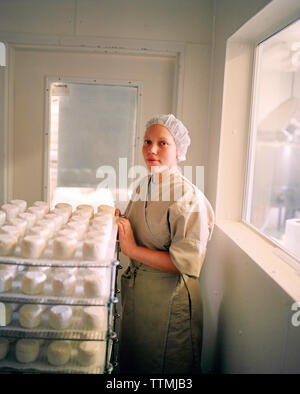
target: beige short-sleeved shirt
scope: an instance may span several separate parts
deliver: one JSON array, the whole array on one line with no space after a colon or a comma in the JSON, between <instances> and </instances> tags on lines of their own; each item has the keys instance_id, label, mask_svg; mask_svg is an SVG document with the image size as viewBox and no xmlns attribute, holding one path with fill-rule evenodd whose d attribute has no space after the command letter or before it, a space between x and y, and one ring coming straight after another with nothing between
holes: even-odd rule
<instances>
[{"instance_id":1,"label":"beige short-sleeved shirt","mask_svg":"<svg viewBox=\"0 0 300 394\"><path fill-rule=\"evenodd\" d=\"M137 244L151 249L158 250L168 251L173 262L181 273L191 276L199 277L206 250L207 243L211 236L214 224L214 214L211 205L202 192L194 185L185 178L184 178L177 169L173 174L163 179L162 183L155 183L148 177L142 181L126 210L126 215L129 219L131 223ZM136 204L144 204L143 214L135 215L135 208ZM143 230L147 227L147 233Z\"/></svg>"}]
</instances>

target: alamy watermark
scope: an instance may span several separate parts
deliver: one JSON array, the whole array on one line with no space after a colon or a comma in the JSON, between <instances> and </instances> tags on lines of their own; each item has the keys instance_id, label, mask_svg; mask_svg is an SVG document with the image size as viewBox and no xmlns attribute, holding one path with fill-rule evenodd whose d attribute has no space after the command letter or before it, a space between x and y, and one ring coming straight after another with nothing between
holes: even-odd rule
<instances>
[{"instance_id":1,"label":"alamy watermark","mask_svg":"<svg viewBox=\"0 0 300 394\"><path fill-rule=\"evenodd\" d=\"M148 187L147 183L142 181L146 179L149 175L159 180L157 183L163 182L163 188L161 193L159 196L159 201L179 200L186 192L185 188L177 187L173 187L170 175L173 171L165 166L152 166L150 173L145 166L135 165L129 168L127 158L119 158L118 171L113 167L109 165L101 166L96 170L96 179L103 179L97 186L97 190L104 189L110 190L114 201L128 201L128 191L130 195L134 195L135 200L144 200L148 197L144 187ZM200 191L204 193L204 166L184 166L183 169L176 167L176 171L181 172L188 182L184 183L187 187L189 182L194 184ZM151 197L153 201L158 198L155 189L151 189ZM143 186L138 193L136 191L139 185ZM173 193L171 194L171 188Z\"/></svg>"},{"instance_id":2,"label":"alamy watermark","mask_svg":"<svg viewBox=\"0 0 300 394\"><path fill-rule=\"evenodd\" d=\"M293 314L291 320L292 325L295 327L296 327L300 326L300 301L296 302L294 302L291 307L291 310L294 311L296 312L294 313Z\"/></svg>"}]
</instances>

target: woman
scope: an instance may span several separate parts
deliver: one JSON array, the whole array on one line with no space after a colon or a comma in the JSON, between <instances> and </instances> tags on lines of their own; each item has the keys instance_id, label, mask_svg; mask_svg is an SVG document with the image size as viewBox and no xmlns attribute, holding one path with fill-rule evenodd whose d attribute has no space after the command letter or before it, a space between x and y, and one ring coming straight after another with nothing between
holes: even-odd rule
<instances>
[{"instance_id":1,"label":"woman","mask_svg":"<svg viewBox=\"0 0 300 394\"><path fill-rule=\"evenodd\" d=\"M182 176L177 168L177 163L184 160L190 140L187 130L183 124L171 114L158 116L147 123L143 147L143 155L149 174L139 185L127 207L124 218L118 218L119 241L122 253L130 258L130 265L121 278L122 316L119 353L120 359L120 372L130 374L187 374L200 372L200 366L202 339L202 308L199 281L200 270L205 256L207 242L210 238L213 228L214 215L211 206L205 197L195 186Z\"/></svg>"}]
</instances>

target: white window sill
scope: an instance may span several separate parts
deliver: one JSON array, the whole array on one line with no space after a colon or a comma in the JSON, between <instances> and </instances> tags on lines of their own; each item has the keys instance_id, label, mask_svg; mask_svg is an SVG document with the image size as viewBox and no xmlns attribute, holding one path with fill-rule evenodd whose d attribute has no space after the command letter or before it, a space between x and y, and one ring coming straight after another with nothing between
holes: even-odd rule
<instances>
[{"instance_id":1,"label":"white window sill","mask_svg":"<svg viewBox=\"0 0 300 394\"><path fill-rule=\"evenodd\" d=\"M266 273L295 301L300 301L300 263L295 260L269 241L268 241L245 224L241 222L231 221L221 221L216 223L216 226L220 229L243 251Z\"/></svg>"}]
</instances>

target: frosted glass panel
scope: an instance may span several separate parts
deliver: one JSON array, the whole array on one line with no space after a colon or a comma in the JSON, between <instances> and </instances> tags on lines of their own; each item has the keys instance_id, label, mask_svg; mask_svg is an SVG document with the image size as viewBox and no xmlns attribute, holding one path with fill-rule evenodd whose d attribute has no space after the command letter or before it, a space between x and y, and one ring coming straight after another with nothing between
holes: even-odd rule
<instances>
[{"instance_id":1,"label":"frosted glass panel","mask_svg":"<svg viewBox=\"0 0 300 394\"><path fill-rule=\"evenodd\" d=\"M108 165L113 166L117 172L120 157L126 157L131 161L133 153L133 138L136 122L137 87L95 85L78 83L70 83L66 84L56 84L52 91L52 97L56 99L56 113L58 125L57 146L57 187L96 187L99 182L96 177L96 171L99 166Z\"/></svg>"}]
</instances>

